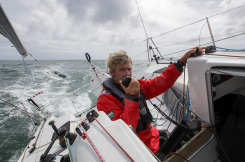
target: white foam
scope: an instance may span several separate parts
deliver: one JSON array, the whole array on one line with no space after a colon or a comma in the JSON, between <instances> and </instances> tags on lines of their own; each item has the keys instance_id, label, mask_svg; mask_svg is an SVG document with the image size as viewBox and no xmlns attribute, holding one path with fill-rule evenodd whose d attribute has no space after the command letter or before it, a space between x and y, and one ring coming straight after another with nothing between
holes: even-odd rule
<instances>
[{"instance_id":1,"label":"white foam","mask_svg":"<svg viewBox=\"0 0 245 162\"><path fill-rule=\"evenodd\" d=\"M30 63L29 67L31 67L27 73L23 73L23 68L19 68L21 65L9 67L6 65L10 70L14 68L14 69L18 71L18 75L19 76L15 77L16 82L4 87L1 87L1 92L4 92L0 96L7 94L5 99L19 107L23 108L23 105L19 104L22 102L29 113L35 111L35 107L28 103L26 99L33 97L33 99L40 107L47 105L49 105L43 108L43 111L51 113L58 117L65 114L75 114L86 108L91 107L92 102L87 92L88 86L84 89L80 89L74 92L73 91L82 86L88 83L94 74L92 70L87 68L83 68L70 64L70 62L61 62L52 64L52 62L48 62L50 63L49 69L40 67ZM25 116L21 112L10 107L5 106L1 111L3 117L0 120L0 124L4 126L4 123L9 119L16 117ZM65 79L60 77L54 74L50 69L55 70L62 74L66 75L68 77ZM16 155L11 157L10 161L15 161L17 160L21 150L15 150ZM29 130L28 135L29 137L32 133L33 126L30 121L26 126ZM44 92L34 97L33 96L39 92ZM81 70L78 75L76 70ZM72 74L68 75L70 71ZM82 67L86 67L83 64ZM72 82L76 84L72 84ZM8 131L7 129L4 131Z\"/></svg>"}]
</instances>

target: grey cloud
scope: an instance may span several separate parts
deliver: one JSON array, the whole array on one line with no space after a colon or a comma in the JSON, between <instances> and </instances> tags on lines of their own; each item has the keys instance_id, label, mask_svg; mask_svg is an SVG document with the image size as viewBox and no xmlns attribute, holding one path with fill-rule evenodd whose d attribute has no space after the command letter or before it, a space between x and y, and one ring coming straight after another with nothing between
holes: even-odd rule
<instances>
[{"instance_id":1,"label":"grey cloud","mask_svg":"<svg viewBox=\"0 0 245 162\"><path fill-rule=\"evenodd\" d=\"M73 1L66 0L62 0L65 5L68 11L69 15L73 17L75 20L79 20L79 21L83 20L87 18L91 19L97 23L106 23L110 21L115 22L120 22L124 17L128 15L131 9L131 5L130 1L126 0L122 0L118 1L114 0L71 0Z\"/></svg>"}]
</instances>

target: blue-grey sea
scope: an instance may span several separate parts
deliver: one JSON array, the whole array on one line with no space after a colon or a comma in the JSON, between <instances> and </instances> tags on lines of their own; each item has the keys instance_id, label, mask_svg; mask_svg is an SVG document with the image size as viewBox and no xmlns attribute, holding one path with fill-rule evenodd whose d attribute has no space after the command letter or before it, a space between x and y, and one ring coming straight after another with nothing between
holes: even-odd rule
<instances>
[{"instance_id":1,"label":"blue-grey sea","mask_svg":"<svg viewBox=\"0 0 245 162\"><path fill-rule=\"evenodd\" d=\"M0 60L0 138L0 161L17 161L22 152L30 140L31 136L32 136L34 127L30 119L16 108L26 109L29 113L38 112L36 108L29 103L26 99L32 98L41 108L42 106L45 113L50 113L56 117L69 113L75 114L80 111L96 104L96 98L88 92L90 88L88 84L94 74L90 64L86 60L72 61L24 61L12 61ZM147 67L147 62L136 60L133 64L133 76L136 78L140 78L144 75L144 71ZM106 60L96 60L92 63L102 71L106 72ZM60 77L53 72L55 71L59 73L59 74L66 75L66 78Z\"/></svg>"}]
</instances>

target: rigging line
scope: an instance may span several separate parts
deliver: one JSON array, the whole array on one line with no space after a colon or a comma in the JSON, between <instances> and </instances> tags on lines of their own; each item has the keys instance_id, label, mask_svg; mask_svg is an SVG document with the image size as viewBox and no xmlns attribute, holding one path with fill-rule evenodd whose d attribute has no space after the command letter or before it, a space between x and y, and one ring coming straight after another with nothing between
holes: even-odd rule
<instances>
[{"instance_id":1,"label":"rigging line","mask_svg":"<svg viewBox=\"0 0 245 162\"><path fill-rule=\"evenodd\" d=\"M157 47L159 48L163 48L177 45L182 44L193 42L195 42L199 39L195 39L195 40L188 41L175 43L176 44L171 44L163 46ZM215 35L216 38L221 36L233 34L244 32L245 31L237 31L239 32L234 32L225 34ZM207 39L212 37L205 37L200 39L201 40ZM199 44L200 46L200 43Z\"/></svg>"},{"instance_id":2,"label":"rigging line","mask_svg":"<svg viewBox=\"0 0 245 162\"><path fill-rule=\"evenodd\" d=\"M143 25L146 37L148 40L148 37L145 26L143 20L142 16L141 15L141 11L140 13L139 7L137 1L138 0L135 0L137 7L141 20L141 21Z\"/></svg>"},{"instance_id":3,"label":"rigging line","mask_svg":"<svg viewBox=\"0 0 245 162\"><path fill-rule=\"evenodd\" d=\"M218 42L224 40L235 37L245 34L245 32L242 33L228 37L214 41L214 42ZM208 42L210 43L203 44L201 45L206 45L211 43L213 42Z\"/></svg>"},{"instance_id":4,"label":"rigging line","mask_svg":"<svg viewBox=\"0 0 245 162\"><path fill-rule=\"evenodd\" d=\"M207 22L206 20L202 27L199 34L199 45L200 47L201 34L202 31L204 27Z\"/></svg>"},{"instance_id":5,"label":"rigging line","mask_svg":"<svg viewBox=\"0 0 245 162\"><path fill-rule=\"evenodd\" d=\"M0 99L2 101L7 105L13 107L17 109L25 115L30 116L28 117L33 118L32 115L34 115L30 113L25 111L26 110L23 110L19 107L11 103L9 103L9 102L2 99Z\"/></svg>"},{"instance_id":6,"label":"rigging line","mask_svg":"<svg viewBox=\"0 0 245 162\"><path fill-rule=\"evenodd\" d=\"M77 113L78 113L78 112L75 106L74 102L74 98L73 97L72 102L73 106Z\"/></svg>"},{"instance_id":7,"label":"rigging line","mask_svg":"<svg viewBox=\"0 0 245 162\"><path fill-rule=\"evenodd\" d=\"M37 128L33 134L31 139L29 141L26 148L25 148L22 160L20 161L22 162L23 162L23 161L25 157L26 152L29 147L30 143L34 137L35 133L37 132L38 128ZM39 138L39 135L42 128L39 129L41 130L39 131L37 139ZM42 125L42 126L43 128L43 126L45 122L45 120ZM36 142L36 141L35 140L35 142ZM35 143L34 142L34 144L35 144Z\"/></svg>"},{"instance_id":8,"label":"rigging line","mask_svg":"<svg viewBox=\"0 0 245 162\"><path fill-rule=\"evenodd\" d=\"M245 32L243 33L242 33L228 37L214 41L217 42L222 41L227 39L239 36L245 34ZM189 50L189 48L179 51L171 53L164 55L165 56L172 55L178 53L183 52L187 50ZM201 44L200 46L211 44L214 42L209 42L207 43Z\"/></svg>"},{"instance_id":9,"label":"rigging line","mask_svg":"<svg viewBox=\"0 0 245 162\"><path fill-rule=\"evenodd\" d=\"M35 110L31 110L34 112L32 114L34 119L34 116L36 118L40 118L45 119L42 117L38 114L37 114L39 110L37 109L33 109ZM23 102L19 103L23 105ZM29 101L28 103L30 104ZM51 114L46 114L49 115ZM33 106L33 105L32 104L32 106Z\"/></svg>"},{"instance_id":10,"label":"rigging line","mask_svg":"<svg viewBox=\"0 0 245 162\"><path fill-rule=\"evenodd\" d=\"M49 69L54 72L56 72L56 71L50 68L46 65L42 63L36 59L29 53L30 56L37 62L43 66ZM67 81L72 84L79 89L81 89L85 86L80 87L79 85L75 83L70 79L66 78ZM96 96L94 96L88 92L86 90L86 92L94 97ZM101 69L96 68L101 72L102 73L100 70Z\"/></svg>"},{"instance_id":11,"label":"rigging line","mask_svg":"<svg viewBox=\"0 0 245 162\"><path fill-rule=\"evenodd\" d=\"M26 57L23 57L23 62L24 66L25 72L27 72L25 60L24 59Z\"/></svg>"},{"instance_id":12,"label":"rigging line","mask_svg":"<svg viewBox=\"0 0 245 162\"><path fill-rule=\"evenodd\" d=\"M207 18L203 18L203 19L198 20L189 24L179 27L170 31L160 34L156 36L151 37L153 38L158 37L169 33L180 29L186 27L190 25L192 25L196 23L200 22L206 19ZM244 5L231 9L217 14L207 17L210 18L224 13L237 9L245 6L245 4Z\"/></svg>"},{"instance_id":13,"label":"rigging line","mask_svg":"<svg viewBox=\"0 0 245 162\"><path fill-rule=\"evenodd\" d=\"M147 40L148 40L148 36L146 30L143 20L143 19L140 12L138 5L137 0L135 0L139 13L143 26L147 39L146 39L143 40L138 42L133 45L126 48L125 50L127 50L137 45L146 41Z\"/></svg>"},{"instance_id":14,"label":"rigging line","mask_svg":"<svg viewBox=\"0 0 245 162\"><path fill-rule=\"evenodd\" d=\"M95 105L92 106L88 108L84 108L86 109L82 110L73 116L77 117L82 116L80 115L84 114L95 107L97 106ZM81 123L82 123L82 122L81 121Z\"/></svg>"},{"instance_id":15,"label":"rigging line","mask_svg":"<svg viewBox=\"0 0 245 162\"><path fill-rule=\"evenodd\" d=\"M31 116L28 116L30 119L35 129L36 126L34 121L35 120L29 117ZM28 112L23 103L21 103L23 106L26 112ZM37 117L34 112L34 117L32 118ZM38 123L40 123L39 119L37 118Z\"/></svg>"},{"instance_id":16,"label":"rigging line","mask_svg":"<svg viewBox=\"0 0 245 162\"><path fill-rule=\"evenodd\" d=\"M175 107L175 103L177 102L177 99L175 99L173 106L173 108L171 108L175 110L172 110L172 115L171 113L169 116L173 115L172 116L171 119L175 118L174 117L175 111L176 113L177 108L179 105L178 103ZM172 123L170 120L168 127L167 126L167 131Z\"/></svg>"},{"instance_id":17,"label":"rigging line","mask_svg":"<svg viewBox=\"0 0 245 162\"><path fill-rule=\"evenodd\" d=\"M181 126L181 127L187 129L191 130L193 129L189 128L186 126L173 120L174 119L170 119L172 118L170 117L163 112L158 106L154 104L149 100L151 104L155 107L158 112L167 119L176 125Z\"/></svg>"},{"instance_id":18,"label":"rigging line","mask_svg":"<svg viewBox=\"0 0 245 162\"><path fill-rule=\"evenodd\" d=\"M151 37L152 38L158 37L164 35L168 33L170 33L177 30L193 24L197 23L206 19L207 18L203 18L203 19L197 21L183 26L172 30L158 35ZM244 7L245 5L245 4L236 8L231 9L227 11L222 12L208 17L209 18L211 18L220 14L222 14L228 12L232 10L239 9L237 8ZM140 43L141 43L147 40L147 39L144 40L139 42L134 45L127 48L126 49L132 48L133 47Z\"/></svg>"},{"instance_id":19,"label":"rigging line","mask_svg":"<svg viewBox=\"0 0 245 162\"><path fill-rule=\"evenodd\" d=\"M14 133L15 135L15 133L22 125L26 120L28 118L24 119L24 121L12 132L10 136L8 136L8 137L0 146L1 149L3 145L11 138Z\"/></svg>"},{"instance_id":20,"label":"rigging line","mask_svg":"<svg viewBox=\"0 0 245 162\"><path fill-rule=\"evenodd\" d=\"M188 43L195 42L199 39L196 39L194 40L182 42L180 42L173 44L168 45L157 47L160 48L164 48L178 45ZM206 38L202 38L205 39L206 39ZM206 37L208 38L210 37Z\"/></svg>"},{"instance_id":21,"label":"rigging line","mask_svg":"<svg viewBox=\"0 0 245 162\"><path fill-rule=\"evenodd\" d=\"M34 139L36 137L35 141L32 145L32 147L29 151L29 152L33 152L37 149L38 149L40 148L36 148L37 141L39 140L39 137L47 120L45 120L43 121L41 126L39 125L35 130L35 131L32 136L32 137L29 142L27 146L27 148L31 148L29 146L29 145L33 138ZM40 128L38 133L36 136L35 134L37 131L39 127L40 126ZM24 151L26 152L27 149Z\"/></svg>"},{"instance_id":22,"label":"rigging line","mask_svg":"<svg viewBox=\"0 0 245 162\"><path fill-rule=\"evenodd\" d=\"M171 115L171 113L169 117L173 120L175 112L176 113L178 113L178 108L180 104L181 107L181 103L180 103L183 97L182 95L180 98L177 98L176 94L175 96L176 98L174 102L172 110L173 109L174 109L172 115L172 117L170 117ZM173 123L171 120L167 128L167 131L172 123L174 124L176 123ZM177 104L175 107L175 103L177 102ZM175 117L176 119L177 122L177 116ZM171 87L172 93L173 91ZM181 92L178 93L181 94Z\"/></svg>"},{"instance_id":23,"label":"rigging line","mask_svg":"<svg viewBox=\"0 0 245 162\"><path fill-rule=\"evenodd\" d=\"M148 51L145 51L139 54L134 57L131 58L134 59L137 57L138 57L147 52Z\"/></svg>"},{"instance_id":24,"label":"rigging line","mask_svg":"<svg viewBox=\"0 0 245 162\"><path fill-rule=\"evenodd\" d=\"M240 6L239 6L235 8L233 8L229 10L218 13L214 15L207 17L209 18L214 17L218 15L223 14L227 12L230 12L231 11L245 6L245 4Z\"/></svg>"},{"instance_id":25,"label":"rigging line","mask_svg":"<svg viewBox=\"0 0 245 162\"><path fill-rule=\"evenodd\" d=\"M203 18L203 19L196 21L186 25L176 28L172 30L166 32L152 37L153 38L154 38L167 34L180 29L194 24L202 21L206 19L207 18Z\"/></svg>"},{"instance_id":26,"label":"rigging line","mask_svg":"<svg viewBox=\"0 0 245 162\"><path fill-rule=\"evenodd\" d=\"M157 117L152 119L156 121L153 122L158 126L160 126L164 125L167 121L167 119L163 116L157 111L156 110ZM163 111L165 114L166 111L170 113L168 113L169 115L167 116L171 116L171 111L168 107ZM161 120L165 120L160 124L158 124L159 122L158 123L159 119L161 123ZM151 111L151 114L152 112L154 109L154 107ZM158 115L161 115L161 117L158 117Z\"/></svg>"},{"instance_id":27,"label":"rigging line","mask_svg":"<svg viewBox=\"0 0 245 162\"><path fill-rule=\"evenodd\" d=\"M56 71L54 70L53 70L46 65L42 63L35 58L33 58L35 57L31 55L33 54L28 53L34 60L43 66L51 70L52 71Z\"/></svg>"},{"instance_id":28,"label":"rigging line","mask_svg":"<svg viewBox=\"0 0 245 162\"><path fill-rule=\"evenodd\" d=\"M43 66L54 72L56 71L50 68L46 65L42 63L35 58L34 59L34 55L33 57L29 52L29 55L37 62ZM73 92L77 90L81 89L88 85L88 84L85 85L81 87L80 86L76 84L72 81L69 79L66 80L70 81L68 82L74 85L76 88L77 86L77 89L73 91ZM86 91L88 94L96 98L97 100L97 97L90 93L91 92ZM41 108L43 108L52 104L51 102L50 104L40 107ZM56 101L59 100L58 98Z\"/></svg>"},{"instance_id":29,"label":"rigging line","mask_svg":"<svg viewBox=\"0 0 245 162\"><path fill-rule=\"evenodd\" d=\"M138 42L133 45L126 48L124 49L127 50L137 45L146 41L146 38L145 40Z\"/></svg>"}]
</instances>

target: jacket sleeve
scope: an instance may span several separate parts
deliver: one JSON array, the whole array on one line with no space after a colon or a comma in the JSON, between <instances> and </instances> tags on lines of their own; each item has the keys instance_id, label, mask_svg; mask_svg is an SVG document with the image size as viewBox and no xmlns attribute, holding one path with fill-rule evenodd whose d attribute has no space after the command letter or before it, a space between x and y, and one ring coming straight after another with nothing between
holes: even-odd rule
<instances>
[{"instance_id":1,"label":"jacket sleeve","mask_svg":"<svg viewBox=\"0 0 245 162\"><path fill-rule=\"evenodd\" d=\"M138 101L134 101L126 98L124 100L125 104L124 108L121 102L116 98L110 94L101 93L97 101L97 107L98 111L103 111L106 113L110 112L111 111L113 112L115 116L114 117L112 120L122 119L125 123L132 126L134 130L136 130L139 118L139 103Z\"/></svg>"},{"instance_id":2,"label":"jacket sleeve","mask_svg":"<svg viewBox=\"0 0 245 162\"><path fill-rule=\"evenodd\" d=\"M169 89L174 84L177 79L181 74L181 72L177 70L177 68L173 65L175 64L171 64L168 68L161 73L161 75L156 77L152 79L146 80L139 80L139 84L140 82L141 89L146 96L146 99L150 99L159 95Z\"/></svg>"}]
</instances>

